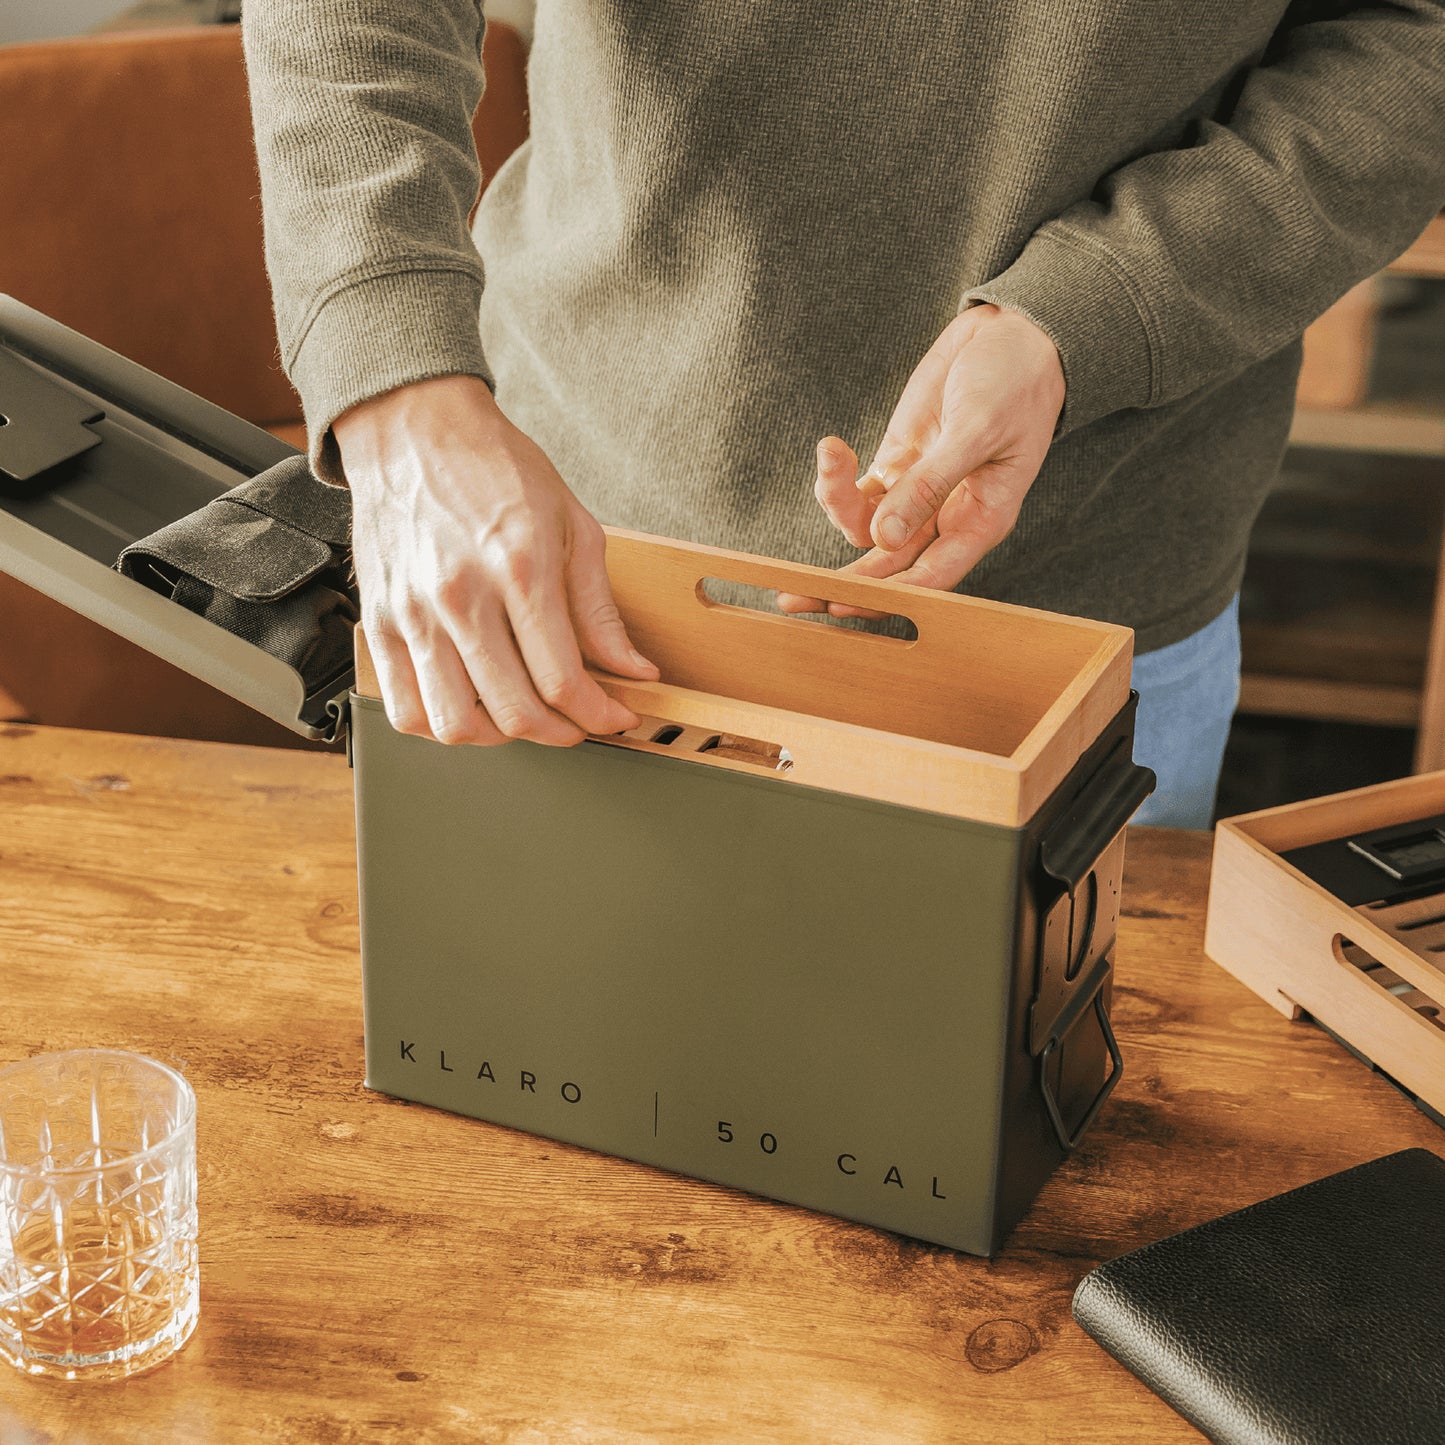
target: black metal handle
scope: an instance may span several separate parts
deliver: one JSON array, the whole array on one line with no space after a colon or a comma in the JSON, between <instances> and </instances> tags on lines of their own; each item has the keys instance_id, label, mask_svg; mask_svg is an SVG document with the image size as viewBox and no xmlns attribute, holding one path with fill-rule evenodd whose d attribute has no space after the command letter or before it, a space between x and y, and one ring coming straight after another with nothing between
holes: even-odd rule
<instances>
[{"instance_id":1,"label":"black metal handle","mask_svg":"<svg viewBox=\"0 0 1445 1445\"><path fill-rule=\"evenodd\" d=\"M1154 789L1156 778L1154 772L1133 762L1130 739L1121 739L1040 842L1040 860L1045 871L1073 892L1089 872L1102 851L1127 822L1137 808ZM1137 700L1137 695L1131 695L1131 703Z\"/></svg>"},{"instance_id":2,"label":"black metal handle","mask_svg":"<svg viewBox=\"0 0 1445 1445\"><path fill-rule=\"evenodd\" d=\"M1101 978L1099 986L1093 994L1092 1001L1111 1060L1111 1071L1084 1115L1072 1132L1065 1126L1047 1071L1048 1061L1068 1029L1061 1029L1051 1037L1040 1055L1040 1085L1047 1111L1059 1141L1065 1150L1072 1151L1092 1123L1121 1078L1123 1071L1123 1062L1105 1005Z\"/></svg>"}]
</instances>

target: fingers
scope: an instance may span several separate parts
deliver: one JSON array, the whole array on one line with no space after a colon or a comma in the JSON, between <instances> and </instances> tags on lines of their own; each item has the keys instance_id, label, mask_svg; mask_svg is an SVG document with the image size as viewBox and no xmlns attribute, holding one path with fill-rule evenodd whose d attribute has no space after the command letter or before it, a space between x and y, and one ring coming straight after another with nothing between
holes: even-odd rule
<instances>
[{"instance_id":1,"label":"fingers","mask_svg":"<svg viewBox=\"0 0 1445 1445\"><path fill-rule=\"evenodd\" d=\"M1020 487L1012 468L1002 463L980 466L949 497L938 514L896 551L873 550L847 569L869 576L887 576L897 581L937 590L952 590L984 556L1007 537L1017 522L1024 489Z\"/></svg>"},{"instance_id":2,"label":"fingers","mask_svg":"<svg viewBox=\"0 0 1445 1445\"><path fill-rule=\"evenodd\" d=\"M472 617L463 625L438 613L415 617L400 632L377 631L382 644L372 649L390 719L396 730L450 744L494 745L519 737L568 747L581 740L582 731L541 702L520 659L501 610L490 618Z\"/></svg>"},{"instance_id":3,"label":"fingers","mask_svg":"<svg viewBox=\"0 0 1445 1445\"><path fill-rule=\"evenodd\" d=\"M994 463L977 469L950 497L938 516L938 539L925 548L909 566L895 574L896 580L941 590L954 588L984 556L1008 536L1018 519L1023 493L1009 466Z\"/></svg>"},{"instance_id":4,"label":"fingers","mask_svg":"<svg viewBox=\"0 0 1445 1445\"><path fill-rule=\"evenodd\" d=\"M951 590L970 573L982 558L1008 536L1018 519L1021 497L1006 465L981 467L950 495L941 512L895 553L875 549L852 566L862 575L890 577L896 581L937 590Z\"/></svg>"},{"instance_id":5,"label":"fingers","mask_svg":"<svg viewBox=\"0 0 1445 1445\"><path fill-rule=\"evenodd\" d=\"M893 580L938 590L952 590L972 569L987 548L977 548L964 538L951 534L941 536L925 549L914 565L896 574Z\"/></svg>"},{"instance_id":6,"label":"fingers","mask_svg":"<svg viewBox=\"0 0 1445 1445\"><path fill-rule=\"evenodd\" d=\"M876 545L892 551L900 547L918 530L927 514L915 505L902 521L897 520L906 503L912 501L921 477L928 478L927 461L938 445L944 424L941 405L950 366L950 353L936 342L912 373L893 412L874 461L859 484L872 509L868 536L857 545ZM900 499L892 499L900 484L913 477L913 488ZM886 525L880 535L880 518Z\"/></svg>"},{"instance_id":7,"label":"fingers","mask_svg":"<svg viewBox=\"0 0 1445 1445\"><path fill-rule=\"evenodd\" d=\"M889 487L905 472L917 462L922 453L922 447L916 442L886 435L871 465L858 481L858 487L869 505L871 526L871 515ZM872 544L871 534L861 545L867 546Z\"/></svg>"},{"instance_id":8,"label":"fingers","mask_svg":"<svg viewBox=\"0 0 1445 1445\"><path fill-rule=\"evenodd\" d=\"M915 562L937 535L935 527L931 522L897 552L890 552L875 548L841 570L840 574L876 578L891 578L897 576ZM844 603L834 602L827 605L832 616L878 619L893 615L887 612L864 608Z\"/></svg>"},{"instance_id":9,"label":"fingers","mask_svg":"<svg viewBox=\"0 0 1445 1445\"><path fill-rule=\"evenodd\" d=\"M855 547L865 548L870 545L869 528L873 507L858 484L858 459L850 447L837 437L827 437L817 444L817 478L815 484L815 496L829 518Z\"/></svg>"},{"instance_id":10,"label":"fingers","mask_svg":"<svg viewBox=\"0 0 1445 1445\"><path fill-rule=\"evenodd\" d=\"M928 522L937 517L957 487L973 472L991 459L993 442L980 426L943 433L923 455L897 479L877 506L871 526L872 541L886 551L898 551Z\"/></svg>"},{"instance_id":11,"label":"fingers","mask_svg":"<svg viewBox=\"0 0 1445 1445\"><path fill-rule=\"evenodd\" d=\"M859 477L857 456L847 443L831 435L818 442L815 497L826 514L852 545L864 549L872 545L869 530L873 510L883 493L882 486L871 473L864 477ZM827 602L817 597L781 592L775 597L779 609L786 613L818 613L828 610Z\"/></svg>"},{"instance_id":12,"label":"fingers","mask_svg":"<svg viewBox=\"0 0 1445 1445\"><path fill-rule=\"evenodd\" d=\"M945 347L936 341L912 373L888 422L883 439L867 475L877 477L882 486L914 465L937 436L942 425L941 404L951 357Z\"/></svg>"},{"instance_id":13,"label":"fingers","mask_svg":"<svg viewBox=\"0 0 1445 1445\"><path fill-rule=\"evenodd\" d=\"M875 548L838 571L840 576L891 577L909 567L923 552L936 535L936 530L931 523L898 552L888 552ZM889 616L888 612L869 609L846 603L798 597L792 594L779 594L778 600L781 609L792 612L827 612L836 617L852 617L879 619ZM784 606L785 601L805 605Z\"/></svg>"},{"instance_id":14,"label":"fingers","mask_svg":"<svg viewBox=\"0 0 1445 1445\"><path fill-rule=\"evenodd\" d=\"M587 732L616 732L638 725L635 715L610 697L587 675L574 637L558 569L543 573L540 592L510 596L482 588L474 576L469 586L457 581L445 586L427 607L415 606L398 627L372 618L367 630L389 718L396 730L446 743L492 745L520 738L556 746L575 746Z\"/></svg>"},{"instance_id":15,"label":"fingers","mask_svg":"<svg viewBox=\"0 0 1445 1445\"><path fill-rule=\"evenodd\" d=\"M1065 391L1057 348L1038 328L1012 313L979 306L954 318L914 370L893 413L874 462L848 493L839 472L852 469L853 455L832 437L819 444L818 498L832 519L854 544L873 548L843 571L865 576L888 577L934 589L951 589L1009 534L1047 453ZM825 603L818 598L786 594L779 601L785 611L820 610ZM835 616L879 616L875 611L832 602L827 609Z\"/></svg>"},{"instance_id":16,"label":"fingers","mask_svg":"<svg viewBox=\"0 0 1445 1445\"><path fill-rule=\"evenodd\" d=\"M404 643L396 633L389 631L379 619L368 618L363 621L367 641L389 722L396 731L413 735L430 736L430 727L415 673Z\"/></svg>"},{"instance_id":17,"label":"fingers","mask_svg":"<svg viewBox=\"0 0 1445 1445\"><path fill-rule=\"evenodd\" d=\"M650 681L659 674L629 643L606 581L603 531L578 503L541 449L506 419L485 387L471 377L416 382L354 409L338 432L354 497L353 555L382 690L397 729L450 742L498 742L516 738L572 746L589 732L612 733L637 726L637 716L606 693L587 670L583 652L616 673Z\"/></svg>"},{"instance_id":18,"label":"fingers","mask_svg":"<svg viewBox=\"0 0 1445 1445\"><path fill-rule=\"evenodd\" d=\"M491 745L506 741L506 736L497 728L479 703L476 689L454 644L445 634L417 635L407 641L409 659L418 683L430 736L441 743Z\"/></svg>"},{"instance_id":19,"label":"fingers","mask_svg":"<svg viewBox=\"0 0 1445 1445\"><path fill-rule=\"evenodd\" d=\"M505 740L478 705L476 693L454 649L436 649L431 656L440 658L435 676L422 669L428 680L428 695L424 698L417 671L407 645L399 634L374 621L366 627L369 647L390 724L401 733L450 741L489 744Z\"/></svg>"},{"instance_id":20,"label":"fingers","mask_svg":"<svg viewBox=\"0 0 1445 1445\"><path fill-rule=\"evenodd\" d=\"M536 694L549 710L574 724L583 733L616 733L639 725L633 712L612 698L586 673L565 585L562 559L541 554L530 557L530 565L506 594L507 611L520 656ZM484 694L489 710L503 731L509 730L495 712L489 695ZM629 672L638 669L628 656ZM531 736L526 731L512 736Z\"/></svg>"},{"instance_id":21,"label":"fingers","mask_svg":"<svg viewBox=\"0 0 1445 1445\"><path fill-rule=\"evenodd\" d=\"M641 680L655 680L660 676L658 667L642 655L632 644L613 597L605 561L605 533L588 518L586 524L578 527L566 564L567 587L577 640L584 657L607 671Z\"/></svg>"},{"instance_id":22,"label":"fingers","mask_svg":"<svg viewBox=\"0 0 1445 1445\"><path fill-rule=\"evenodd\" d=\"M586 729L552 707L540 695L506 616L499 608L491 617L473 618L470 626L456 629L461 653L474 694L504 740L521 739L557 746L572 746L581 741ZM416 663L420 673L424 660L418 656Z\"/></svg>"},{"instance_id":23,"label":"fingers","mask_svg":"<svg viewBox=\"0 0 1445 1445\"><path fill-rule=\"evenodd\" d=\"M624 675L655 680L659 671L632 648L617 612L606 576L601 528L582 556L568 561L565 575L575 584L569 597L561 561L543 547L514 550L506 559L502 586L488 585L481 573L464 573L444 584L426 607L414 608L406 624L394 627L372 618L367 630L389 718L396 730L449 743L495 744L519 738L556 746L573 746L589 733L612 734L638 726L636 714L611 696L587 673L579 640L600 665Z\"/></svg>"},{"instance_id":24,"label":"fingers","mask_svg":"<svg viewBox=\"0 0 1445 1445\"><path fill-rule=\"evenodd\" d=\"M822 599L784 592L778 592L775 599L779 610L787 614L818 613L824 611L826 605Z\"/></svg>"}]
</instances>

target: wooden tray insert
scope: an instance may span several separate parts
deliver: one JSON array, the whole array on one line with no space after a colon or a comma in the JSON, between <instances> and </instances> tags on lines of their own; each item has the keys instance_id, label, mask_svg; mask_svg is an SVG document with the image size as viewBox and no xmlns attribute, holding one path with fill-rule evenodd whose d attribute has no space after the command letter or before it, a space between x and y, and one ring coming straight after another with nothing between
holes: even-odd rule
<instances>
[{"instance_id":1,"label":"wooden tray insert","mask_svg":"<svg viewBox=\"0 0 1445 1445\"><path fill-rule=\"evenodd\" d=\"M762 768L771 777L1010 826L1023 825L1127 700L1133 635L1123 628L914 587L608 529L608 568L619 609L638 648L660 666L663 682L642 684L594 671L603 686L645 720L633 733L595 742L674 755L689 762L759 772L759 757L786 755L792 766ZM776 591L785 590L907 617L917 630L916 640L903 640L713 601L704 585L712 578ZM378 697L374 672L358 629L357 693ZM686 731L680 734L660 742L656 732L673 725ZM728 736L745 746L697 743Z\"/></svg>"},{"instance_id":2,"label":"wooden tray insert","mask_svg":"<svg viewBox=\"0 0 1445 1445\"><path fill-rule=\"evenodd\" d=\"M1313 1016L1437 1112L1445 1110L1445 890L1395 902L1349 906L1279 855L1325 841L1410 823L1445 811L1445 773L1434 773L1222 821L1217 828L1205 944L1206 953L1288 1017Z\"/></svg>"}]
</instances>

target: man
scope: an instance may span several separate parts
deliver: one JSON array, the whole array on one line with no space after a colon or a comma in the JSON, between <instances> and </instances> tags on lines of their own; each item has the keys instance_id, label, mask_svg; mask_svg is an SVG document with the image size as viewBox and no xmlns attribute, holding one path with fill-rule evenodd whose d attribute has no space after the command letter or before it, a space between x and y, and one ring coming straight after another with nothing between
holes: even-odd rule
<instances>
[{"instance_id":1,"label":"man","mask_svg":"<svg viewBox=\"0 0 1445 1445\"><path fill-rule=\"evenodd\" d=\"M629 677L656 677L617 619L604 573L601 522L1119 621L1137 629L1138 757L1161 773L1153 821L1206 826L1239 676L1235 605L1249 529L1285 446L1302 329L1347 289L1406 247L1445 197L1445 13L1439 0L1350 3L930 0L888 7L848 0L541 0L530 66L531 137L489 187L468 237L477 173L468 124L480 90L480 18L473 0L247 0L245 30L282 357L304 400L318 474L351 485L364 620L394 725L449 742L573 742L634 722L583 670L584 661ZM818 508L797 479L816 445ZM787 610L821 609L828 599L783 597ZM874 458L860 482L853 446Z\"/></svg>"}]
</instances>

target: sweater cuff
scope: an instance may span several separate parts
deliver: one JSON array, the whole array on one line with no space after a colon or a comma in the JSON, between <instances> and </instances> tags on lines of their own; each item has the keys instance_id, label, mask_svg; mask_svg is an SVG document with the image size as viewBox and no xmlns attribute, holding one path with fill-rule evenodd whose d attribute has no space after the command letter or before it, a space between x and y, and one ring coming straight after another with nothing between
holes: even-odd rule
<instances>
[{"instance_id":1,"label":"sweater cuff","mask_svg":"<svg viewBox=\"0 0 1445 1445\"><path fill-rule=\"evenodd\" d=\"M397 387L439 375L472 374L493 385L480 342L479 315L482 284L478 274L460 269L426 269L424 265L366 277L331 293L313 314L287 369L303 403L312 469L321 480L342 486L345 480L331 426L337 417L358 403Z\"/></svg>"},{"instance_id":2,"label":"sweater cuff","mask_svg":"<svg viewBox=\"0 0 1445 1445\"><path fill-rule=\"evenodd\" d=\"M964 293L964 305L990 303L1021 313L1052 338L1060 354L1067 394L1055 436L1062 436L1114 411L1150 405L1158 393L1157 335L1131 281L1111 257L1087 243L1045 228L1035 233L1013 264L997 277Z\"/></svg>"}]
</instances>

